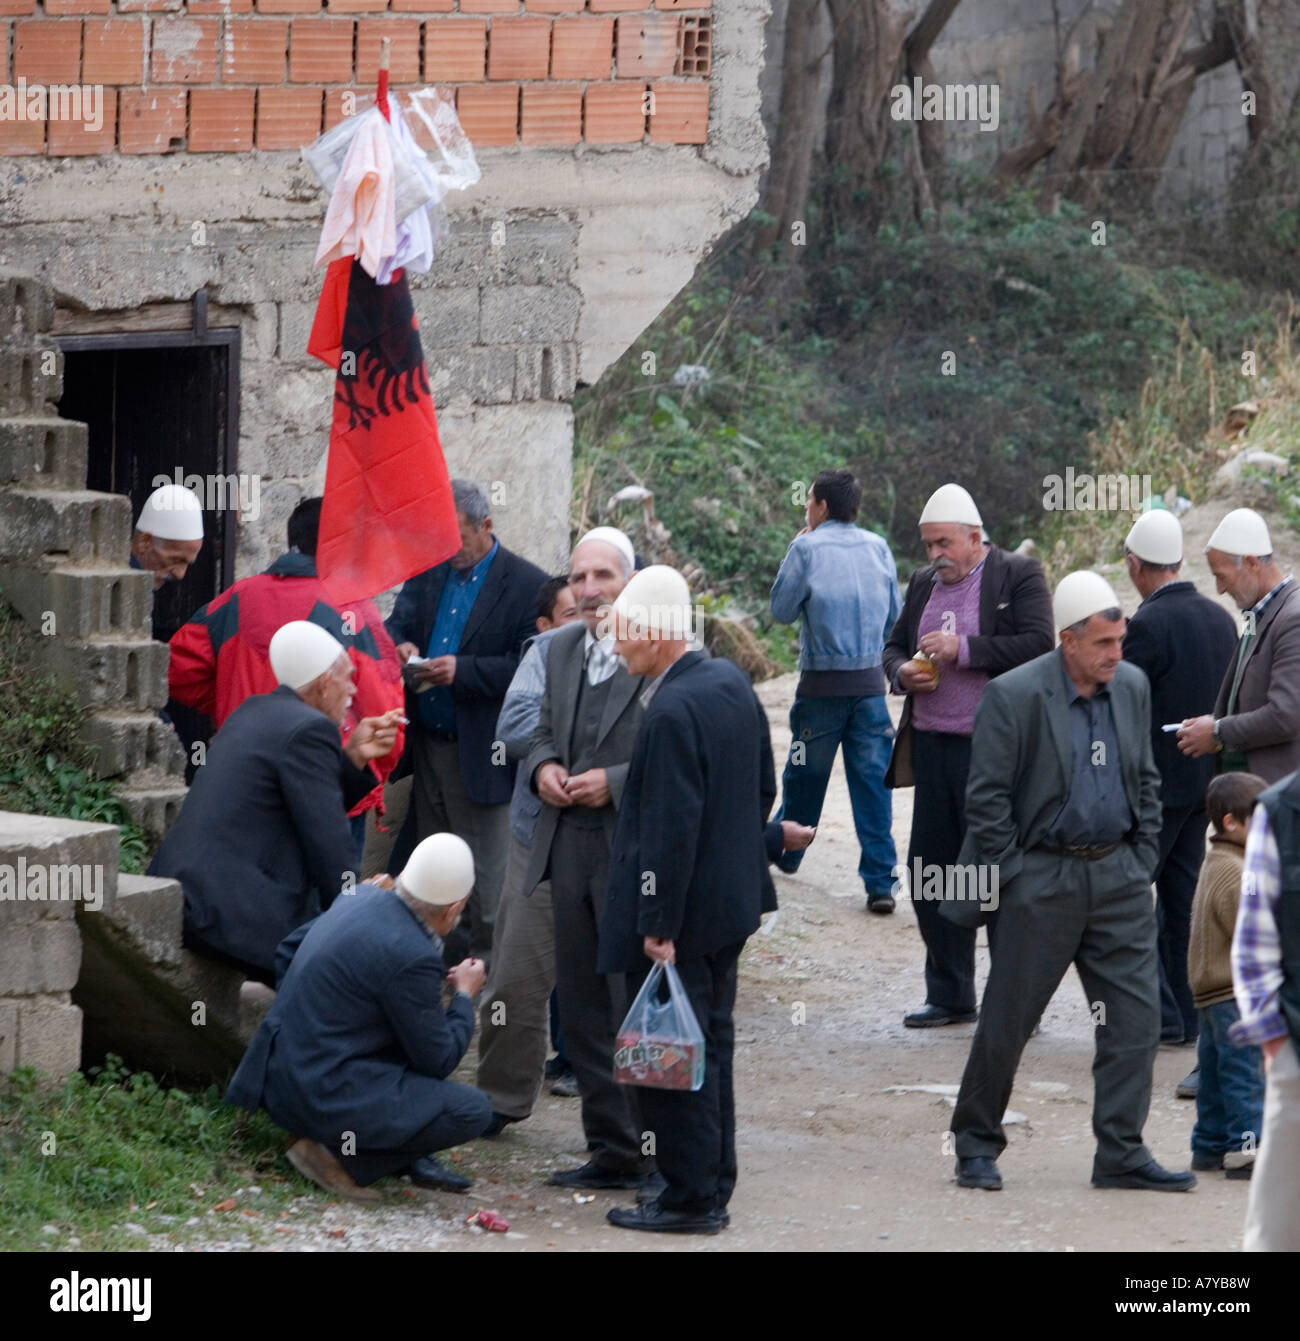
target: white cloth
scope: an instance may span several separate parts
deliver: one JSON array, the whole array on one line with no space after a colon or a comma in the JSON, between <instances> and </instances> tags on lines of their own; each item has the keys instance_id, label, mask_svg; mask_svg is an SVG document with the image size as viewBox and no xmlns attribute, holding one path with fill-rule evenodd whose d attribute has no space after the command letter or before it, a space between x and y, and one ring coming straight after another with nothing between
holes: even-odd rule
<instances>
[{"instance_id":1,"label":"white cloth","mask_svg":"<svg viewBox=\"0 0 1300 1341\"><path fill-rule=\"evenodd\" d=\"M1288 1034L1267 1072L1263 1127L1251 1180L1243 1243L1244 1251L1300 1252L1300 1198L1295 1190L1300 1186L1300 1064L1292 1038Z\"/></svg>"},{"instance_id":2,"label":"white cloth","mask_svg":"<svg viewBox=\"0 0 1300 1341\"><path fill-rule=\"evenodd\" d=\"M390 97L391 127L399 145L408 155L413 169L422 179L433 194L429 204L413 211L397 223L395 252L382 262L375 277L378 285L390 284L395 270L404 269L426 274L432 267L434 256L434 232L432 220L433 213L441 209L442 189L425 154L416 143L395 99Z\"/></svg>"},{"instance_id":3,"label":"white cloth","mask_svg":"<svg viewBox=\"0 0 1300 1341\"><path fill-rule=\"evenodd\" d=\"M383 261L396 253L396 197L393 160L386 127L381 115L363 116L350 145L332 193L315 262L317 266L355 255L367 273L375 278Z\"/></svg>"}]
</instances>

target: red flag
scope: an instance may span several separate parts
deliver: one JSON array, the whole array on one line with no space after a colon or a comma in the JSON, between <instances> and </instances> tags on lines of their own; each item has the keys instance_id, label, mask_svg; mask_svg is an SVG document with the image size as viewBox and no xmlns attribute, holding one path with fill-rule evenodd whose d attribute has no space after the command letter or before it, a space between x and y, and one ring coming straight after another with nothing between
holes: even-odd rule
<instances>
[{"instance_id":1,"label":"red flag","mask_svg":"<svg viewBox=\"0 0 1300 1341\"><path fill-rule=\"evenodd\" d=\"M447 559L462 546L412 302L404 274L399 270L389 285L378 285L352 257L329 265L307 350L338 371L317 554L317 573L337 604L371 597Z\"/></svg>"}]
</instances>

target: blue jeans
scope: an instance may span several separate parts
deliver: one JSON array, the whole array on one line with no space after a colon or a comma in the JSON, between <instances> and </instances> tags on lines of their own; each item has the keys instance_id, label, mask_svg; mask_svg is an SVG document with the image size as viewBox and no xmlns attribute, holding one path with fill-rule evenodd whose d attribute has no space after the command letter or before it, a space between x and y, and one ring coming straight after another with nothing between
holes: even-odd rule
<instances>
[{"instance_id":1,"label":"blue jeans","mask_svg":"<svg viewBox=\"0 0 1300 1341\"><path fill-rule=\"evenodd\" d=\"M783 773L781 806L776 817L815 827L818 823L837 750L843 745L845 768L855 827L861 850L859 872L869 897L894 893L896 853L891 831L892 799L883 782L892 749L894 731L883 694L855 697L796 698L790 712L791 751ZM777 865L790 874L799 868L805 851L784 852Z\"/></svg>"},{"instance_id":2,"label":"blue jeans","mask_svg":"<svg viewBox=\"0 0 1300 1341\"><path fill-rule=\"evenodd\" d=\"M1231 1152L1259 1146L1263 1122L1264 1072L1261 1050L1256 1046L1237 1047L1228 1037L1228 1030L1240 1017L1235 1001L1226 1001L1199 1010L1198 1060L1199 1074L1195 1123L1191 1138L1192 1153L1212 1159Z\"/></svg>"}]
</instances>

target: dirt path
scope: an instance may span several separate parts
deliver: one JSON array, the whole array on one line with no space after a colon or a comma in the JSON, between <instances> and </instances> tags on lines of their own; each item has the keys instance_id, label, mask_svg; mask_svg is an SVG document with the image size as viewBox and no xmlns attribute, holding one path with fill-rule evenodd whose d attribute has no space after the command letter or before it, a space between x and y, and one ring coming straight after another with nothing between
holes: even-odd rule
<instances>
[{"instance_id":1,"label":"dirt path","mask_svg":"<svg viewBox=\"0 0 1300 1341\"><path fill-rule=\"evenodd\" d=\"M1179 1196L1091 1189L1091 1023L1073 970L1053 1000L1022 1062L1011 1107L1025 1119L1010 1126L1001 1194L958 1189L944 1142L952 1107L942 1093L908 1087L957 1086L975 1026L905 1031L901 1016L923 1002L921 941L907 900L892 917L868 916L856 875L857 854L843 774L837 764L819 834L797 878L777 877L781 912L748 946L741 964L736 1071L740 1173L729 1230L716 1238L664 1239L609 1228L603 1214L628 1194L599 1193L587 1202L543 1185L547 1170L580 1162L582 1151L577 1102L544 1095L535 1116L492 1141L475 1142L452 1157L479 1180L469 1197L415 1193L390 1180L384 1207L322 1206L317 1197L297 1201L287 1234L243 1224L233 1238L207 1240L212 1249L422 1250L569 1250L709 1251L786 1249L927 1250L1210 1250L1238 1248L1249 1185L1205 1174L1193 1194ZM1147 1140L1157 1157L1169 1167L1186 1167L1194 1104L1174 1099L1173 1086L1193 1064L1191 1049L1160 1051ZM791 675L759 687L770 714L778 762L788 747L787 710L795 685ZM466 1215L480 1208L498 1209L512 1224L508 1235L489 1234L465 1224ZM894 831L901 858L905 854L912 793L896 796ZM981 982L988 954L980 948Z\"/></svg>"}]
</instances>

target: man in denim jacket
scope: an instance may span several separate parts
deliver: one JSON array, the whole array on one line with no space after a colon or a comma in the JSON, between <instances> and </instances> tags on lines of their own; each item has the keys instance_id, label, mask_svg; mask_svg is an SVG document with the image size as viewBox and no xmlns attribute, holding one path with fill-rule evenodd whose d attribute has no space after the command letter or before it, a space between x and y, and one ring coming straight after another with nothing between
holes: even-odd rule
<instances>
[{"instance_id":1,"label":"man in denim jacket","mask_svg":"<svg viewBox=\"0 0 1300 1341\"><path fill-rule=\"evenodd\" d=\"M842 744L854 821L861 849L859 868L870 912L892 913L896 854L891 832L892 802L884 783L894 734L885 699L886 683L882 667L882 646L902 607L895 562L884 538L855 526L862 488L848 470L822 471L813 482L805 512L807 524L791 544L771 590L771 615L786 624L801 618L800 679L790 717L792 745L783 776L782 805L777 817L816 826L836 753ZM804 852L800 850L784 852L776 864L787 873L797 870Z\"/></svg>"}]
</instances>

